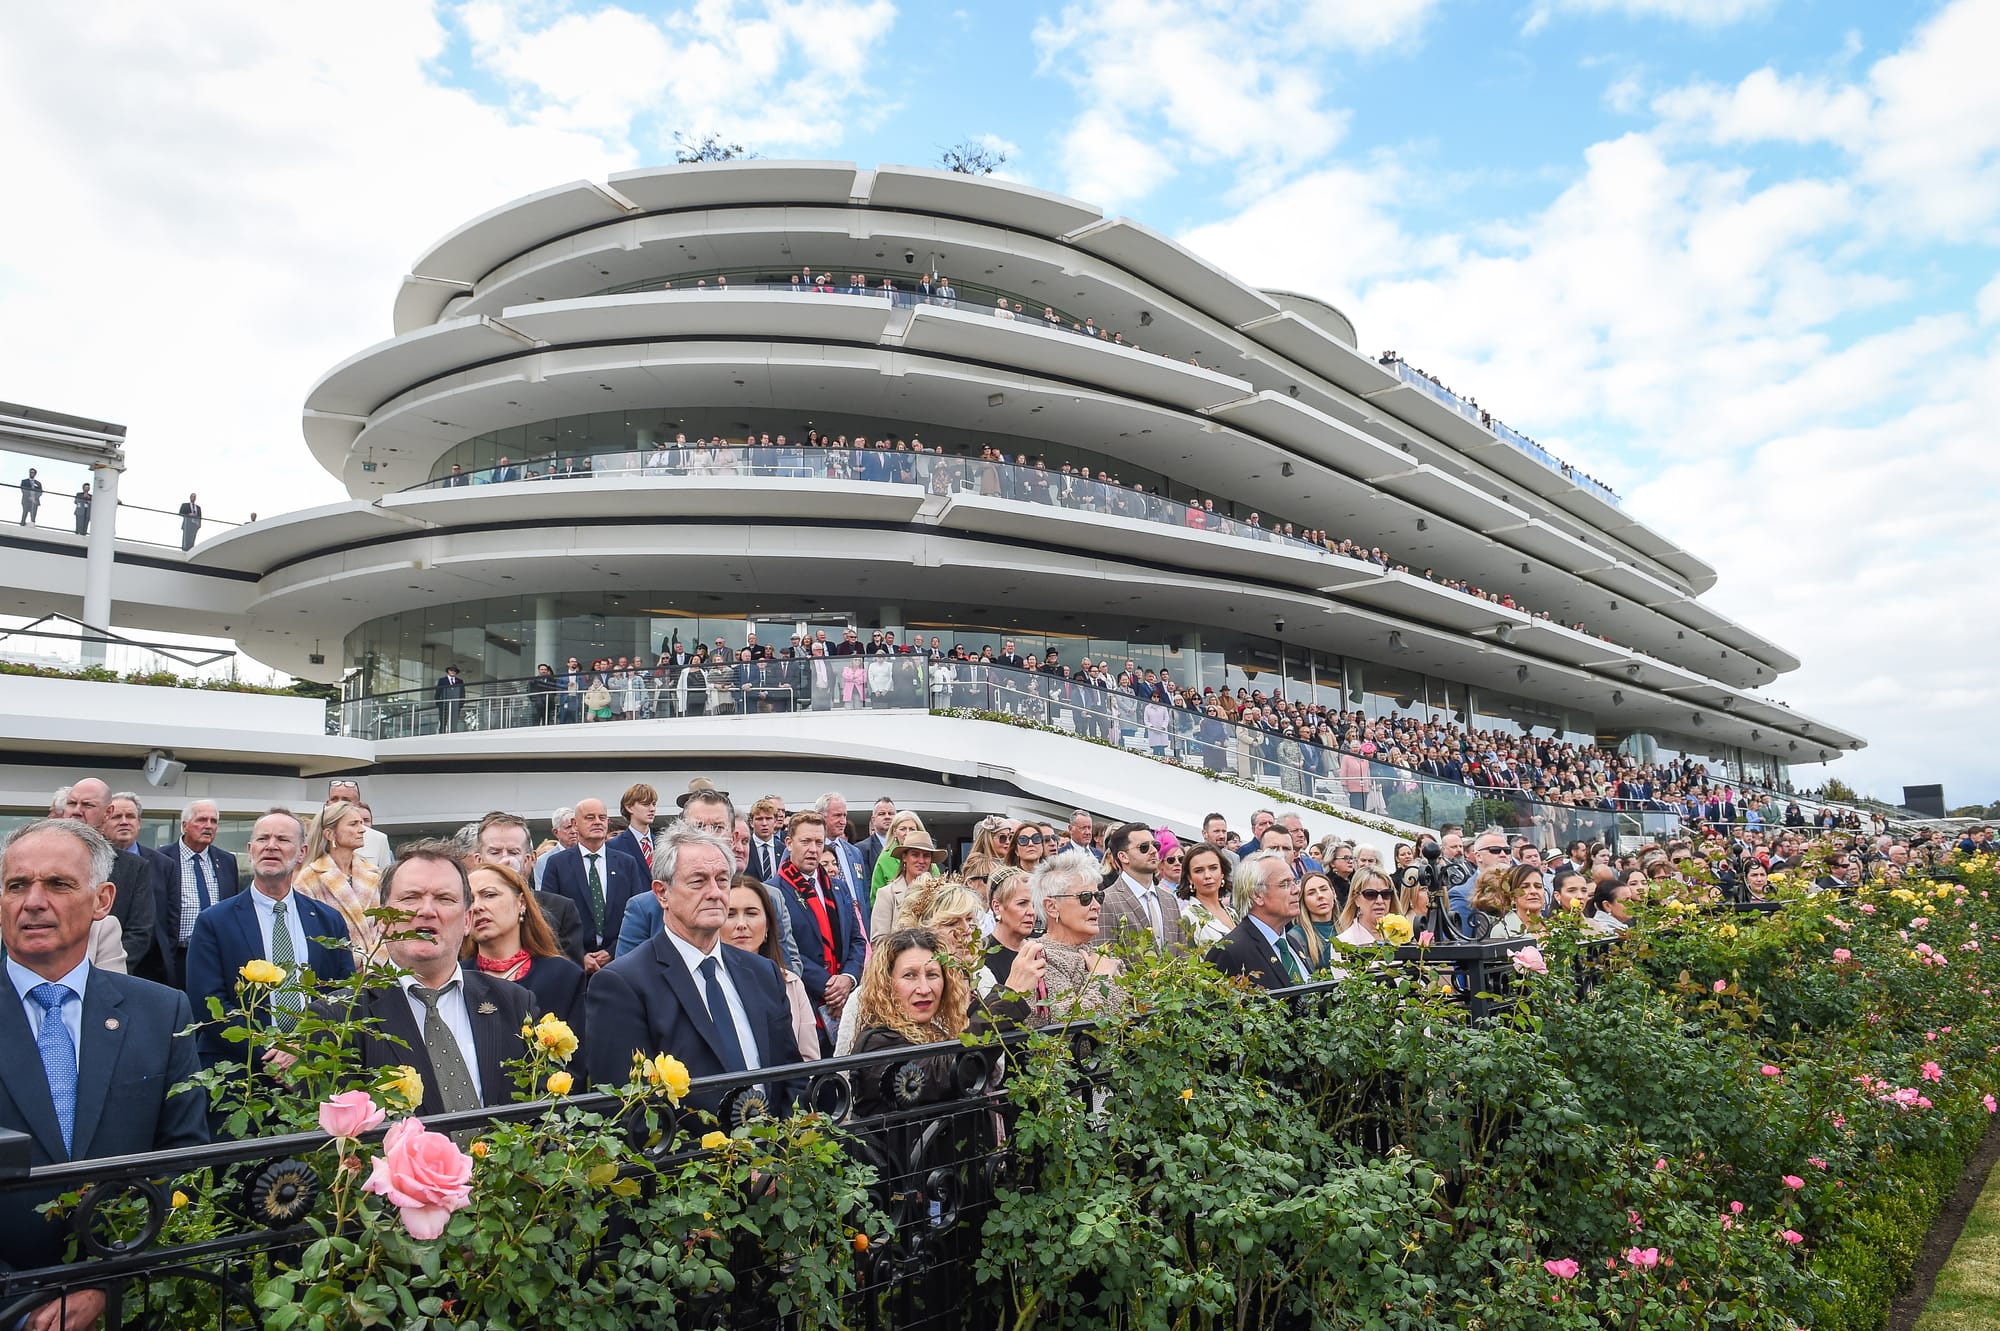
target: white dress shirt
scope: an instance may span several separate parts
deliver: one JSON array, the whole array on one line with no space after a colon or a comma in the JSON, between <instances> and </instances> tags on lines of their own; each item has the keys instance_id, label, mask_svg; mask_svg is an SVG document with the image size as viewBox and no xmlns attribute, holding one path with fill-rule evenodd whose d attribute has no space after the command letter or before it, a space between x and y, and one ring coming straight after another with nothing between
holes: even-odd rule
<instances>
[{"instance_id":1,"label":"white dress shirt","mask_svg":"<svg viewBox=\"0 0 2000 1331\"><path fill-rule=\"evenodd\" d=\"M450 989L438 1000L437 1009L458 1046L471 1082L474 1095L483 1107L484 1099L480 1079L478 1058L464 993L463 974L457 974L448 982ZM404 992L419 1031L423 1031L428 1012L426 1005L411 992L421 984L415 976L406 973L398 977L398 983Z\"/></svg>"},{"instance_id":2,"label":"white dress shirt","mask_svg":"<svg viewBox=\"0 0 2000 1331\"><path fill-rule=\"evenodd\" d=\"M251 888L263 951L262 955L267 961L273 957L273 933L276 922L275 901L254 884ZM288 890L284 897L286 924L291 936L296 967L307 965L307 934L300 918L298 893Z\"/></svg>"},{"instance_id":3,"label":"white dress shirt","mask_svg":"<svg viewBox=\"0 0 2000 1331\"><path fill-rule=\"evenodd\" d=\"M697 994L707 1008L708 1000L706 978L701 966L707 959L716 958L720 985L730 1010L728 1016L735 1030L749 1069L760 1069L763 1065L760 1048L747 1018L747 1009L734 983L727 961L722 957L719 933L709 952L703 952L669 928L662 931L676 948L689 970ZM711 1020L719 1020L718 1015L708 1008Z\"/></svg>"},{"instance_id":4,"label":"white dress shirt","mask_svg":"<svg viewBox=\"0 0 2000 1331\"><path fill-rule=\"evenodd\" d=\"M1121 874L1121 879L1138 900L1145 915L1156 946L1164 944L1163 922L1159 903L1151 888L1139 883L1128 874Z\"/></svg>"}]
</instances>

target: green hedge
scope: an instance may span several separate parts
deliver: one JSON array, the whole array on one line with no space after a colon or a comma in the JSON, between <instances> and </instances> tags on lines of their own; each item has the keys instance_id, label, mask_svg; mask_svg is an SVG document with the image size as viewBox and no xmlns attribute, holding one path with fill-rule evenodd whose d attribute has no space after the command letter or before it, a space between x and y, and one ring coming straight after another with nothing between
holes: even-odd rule
<instances>
[{"instance_id":1,"label":"green hedge","mask_svg":"<svg viewBox=\"0 0 2000 1331\"><path fill-rule=\"evenodd\" d=\"M1421 973L1357 972L1326 1001L1299 1012L1236 988L1197 963L1132 958L1126 984L1147 1017L1110 1020L1095 1058L1105 1093L1081 1098L1067 1045L1046 1037L1009 1083L1020 1112L1014 1145L1033 1156L1034 1189L1004 1198L988 1221L980 1274L1011 1327L1261 1326L1546 1328L1651 1327L1876 1328L1990 1119L2000 1024L1991 995L2000 973L1983 942L2000 930L1993 864L1961 864L1962 881L1879 886L1851 899L1795 894L1777 916L1726 915L1691 898L1650 902L1639 927L1606 957L1588 951L1575 921L1559 921L1541 947L1548 971L1518 973L1508 1015L1479 1025Z\"/></svg>"}]
</instances>

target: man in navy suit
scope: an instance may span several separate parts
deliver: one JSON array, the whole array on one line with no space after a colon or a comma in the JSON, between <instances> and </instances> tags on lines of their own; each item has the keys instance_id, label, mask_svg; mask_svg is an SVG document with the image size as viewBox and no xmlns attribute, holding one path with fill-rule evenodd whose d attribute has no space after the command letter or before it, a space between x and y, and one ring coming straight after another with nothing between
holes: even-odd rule
<instances>
[{"instance_id":1,"label":"man in navy suit","mask_svg":"<svg viewBox=\"0 0 2000 1331\"><path fill-rule=\"evenodd\" d=\"M287 811L275 810L256 821L249 844L254 891L238 893L203 910L194 921L185 955L186 990L204 1021L198 1040L202 1065L212 1067L242 1048L224 1039L223 1029L243 1016L236 1008L238 973L247 962L262 958L288 971L288 984L273 1003L302 1009L307 993L293 987L301 965L319 981L344 981L354 974L346 924L336 909L292 890L292 877L299 864L303 839L301 822ZM208 1019L208 999L220 999L226 1016L222 1023ZM337 940L331 947L319 939Z\"/></svg>"},{"instance_id":2,"label":"man in navy suit","mask_svg":"<svg viewBox=\"0 0 2000 1331\"><path fill-rule=\"evenodd\" d=\"M814 810L793 815L787 825L787 856L767 885L789 912L794 936L801 946L802 980L812 1002L836 1022L859 980L867 949L866 933L856 928L857 912L845 888L831 877L824 864L826 848L824 819Z\"/></svg>"},{"instance_id":3,"label":"man in navy suit","mask_svg":"<svg viewBox=\"0 0 2000 1331\"><path fill-rule=\"evenodd\" d=\"M0 943L5 943L8 986L0 992L0 1126L29 1136L29 1165L189 1148L207 1142L204 1096L198 1091L169 1093L198 1069L186 995L154 983L94 968L86 960L91 925L109 913L115 891L109 875L115 853L106 838L82 822L40 820L14 831L0 850ZM0 1272L46 1267L62 1261L64 1225L35 1213L55 1193L12 1191L0 1196ZM102 1290L80 1290L43 1303L22 1323L31 1327L95 1325L107 1302ZM6 1305L27 1290L9 1286L0 1295Z\"/></svg>"},{"instance_id":4,"label":"man in navy suit","mask_svg":"<svg viewBox=\"0 0 2000 1331\"><path fill-rule=\"evenodd\" d=\"M843 796L830 791L815 802L815 807L825 820L826 850L821 863L831 878L845 889L856 908L856 922L863 939L867 936L867 912L871 905L869 890L869 867L864 864L861 849L848 839L847 807Z\"/></svg>"},{"instance_id":5,"label":"man in navy suit","mask_svg":"<svg viewBox=\"0 0 2000 1331\"><path fill-rule=\"evenodd\" d=\"M857 844L865 871L864 878L872 880L873 867L886 846L887 835L897 810L895 802L885 795L875 802L871 814L869 827L870 835Z\"/></svg>"},{"instance_id":6,"label":"man in navy suit","mask_svg":"<svg viewBox=\"0 0 2000 1331\"><path fill-rule=\"evenodd\" d=\"M652 830L658 807L658 794L654 787L642 782L630 786L621 797L621 810L628 824L608 843L614 849L623 851L643 865L650 864Z\"/></svg>"},{"instance_id":7,"label":"man in navy suit","mask_svg":"<svg viewBox=\"0 0 2000 1331\"><path fill-rule=\"evenodd\" d=\"M1241 922L1208 953L1208 962L1228 975L1246 976L1265 989L1277 989L1306 982L1310 975L1304 958L1291 943L1288 932L1299 917L1300 886L1283 851L1265 850L1246 854L1233 876L1233 901Z\"/></svg>"},{"instance_id":8,"label":"man in navy suit","mask_svg":"<svg viewBox=\"0 0 2000 1331\"><path fill-rule=\"evenodd\" d=\"M185 953L198 915L215 903L235 897L241 888L236 857L213 846L219 823L219 809L213 801L195 799L184 808L181 819L182 834L167 851L151 851L156 873L156 917L170 983L185 989Z\"/></svg>"},{"instance_id":9,"label":"man in navy suit","mask_svg":"<svg viewBox=\"0 0 2000 1331\"><path fill-rule=\"evenodd\" d=\"M615 960L594 975L586 997L587 1067L591 1084L623 1085L630 1076L634 1055L670 1054L681 1061L695 1079L796 1063L797 1047L779 968L762 956L720 943L735 866L733 849L726 839L689 822L677 822L656 838L653 890L662 903L664 928L643 946ZM769 1084L769 1101L782 1110L799 1092L789 1081ZM719 1096L691 1096L692 1107L715 1110Z\"/></svg>"},{"instance_id":10,"label":"man in navy suit","mask_svg":"<svg viewBox=\"0 0 2000 1331\"><path fill-rule=\"evenodd\" d=\"M589 975L610 961L628 900L645 891L650 878L644 865L626 853L608 845L609 817L604 801L590 797L579 802L576 808L577 845L552 853L543 876L543 889L569 897L577 906L591 936L583 967Z\"/></svg>"},{"instance_id":11,"label":"man in navy suit","mask_svg":"<svg viewBox=\"0 0 2000 1331\"><path fill-rule=\"evenodd\" d=\"M355 1016L371 1021L361 1037L362 1065L370 1070L407 1065L418 1071L425 1092L417 1114L427 1116L510 1103L517 1090L504 1062L526 1054L521 1031L536 1015L534 997L526 987L461 964L460 953L469 931L470 890L467 875L449 842L432 840L409 843L381 882L381 904L409 915L384 946L389 960L404 973L364 991Z\"/></svg>"}]
</instances>

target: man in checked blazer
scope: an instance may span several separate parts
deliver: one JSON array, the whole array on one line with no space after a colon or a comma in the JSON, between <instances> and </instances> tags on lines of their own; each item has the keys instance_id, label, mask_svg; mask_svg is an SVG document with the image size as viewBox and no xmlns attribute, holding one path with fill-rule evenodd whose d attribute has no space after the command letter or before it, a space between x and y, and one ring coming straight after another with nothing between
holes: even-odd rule
<instances>
[{"instance_id":1,"label":"man in checked blazer","mask_svg":"<svg viewBox=\"0 0 2000 1331\"><path fill-rule=\"evenodd\" d=\"M1178 950L1185 946L1185 937L1175 896L1155 882L1160 860L1157 834L1145 823L1132 822L1117 826L1106 837L1103 863L1106 870L1101 936L1114 941L1129 936L1142 938L1155 950Z\"/></svg>"}]
</instances>

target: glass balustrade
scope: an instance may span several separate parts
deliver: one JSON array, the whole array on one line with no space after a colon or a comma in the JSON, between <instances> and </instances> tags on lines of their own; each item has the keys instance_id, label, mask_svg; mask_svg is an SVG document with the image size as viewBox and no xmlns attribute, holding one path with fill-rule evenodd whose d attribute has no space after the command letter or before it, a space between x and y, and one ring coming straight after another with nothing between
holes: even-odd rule
<instances>
[{"instance_id":1,"label":"glass balustrade","mask_svg":"<svg viewBox=\"0 0 2000 1331\"><path fill-rule=\"evenodd\" d=\"M613 478L682 478L697 477L811 480L906 485L935 496L977 495L1121 518L1245 539L1275 542L1293 550L1329 554L1324 546L1250 522L1224 516L1209 508L1060 470L926 451L921 453L883 448L843 448L807 443L779 446L697 443L659 446L649 450L599 451L581 456L545 456L427 481L410 489L431 490L509 483L552 483Z\"/></svg>"},{"instance_id":2,"label":"glass balustrade","mask_svg":"<svg viewBox=\"0 0 2000 1331\"><path fill-rule=\"evenodd\" d=\"M1294 796L1429 828L1447 824L1518 827L1541 843L1641 836L1666 815L1634 808L1607 810L1536 801L1525 792L1439 780L1355 754L1043 672L913 655L878 654L739 662L716 666L468 682L463 697L439 699L432 688L353 698L340 705L342 734L377 741L527 728L843 711L957 709L1001 714L1195 769L1204 769Z\"/></svg>"}]
</instances>

